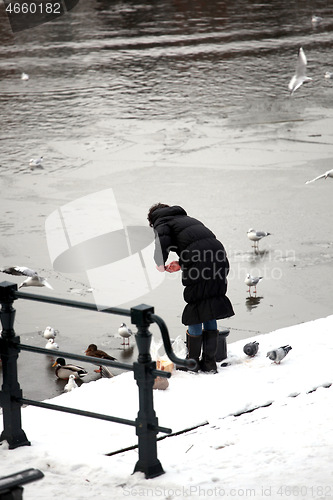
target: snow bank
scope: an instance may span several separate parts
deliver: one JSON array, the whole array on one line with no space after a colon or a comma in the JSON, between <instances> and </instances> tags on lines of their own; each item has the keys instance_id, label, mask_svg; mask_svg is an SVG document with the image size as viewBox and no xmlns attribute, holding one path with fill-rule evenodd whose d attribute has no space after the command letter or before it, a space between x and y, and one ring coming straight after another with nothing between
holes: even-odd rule
<instances>
[{"instance_id":1,"label":"snow bank","mask_svg":"<svg viewBox=\"0 0 333 500\"><path fill-rule=\"evenodd\" d=\"M169 381L169 388L165 391L154 391L154 404L160 425L172 428L173 432L204 424L200 427L179 436L165 438L158 443L158 455L166 474L147 481L141 473L131 474L137 459L137 449L107 457L106 454L138 443L134 428L123 425L31 407L22 409L23 427L32 446L9 450L6 442L1 445L1 475L6 475L28 467L37 467L45 473L44 479L25 487L24 499L50 498L54 493L79 500L98 495L102 498L122 499L128 497L172 498L241 497L264 498L324 498L333 494L333 485L330 459L333 437L329 411L332 399L333 316L232 343L228 347L228 366L220 367L217 375L175 372ZM135 420L138 410L138 390L131 372L113 378L95 381L53 399L53 403ZM279 366L266 357L267 351L289 343L293 348ZM248 358L243 352L243 346L250 340L259 341L259 353L253 358Z\"/></svg>"}]
</instances>

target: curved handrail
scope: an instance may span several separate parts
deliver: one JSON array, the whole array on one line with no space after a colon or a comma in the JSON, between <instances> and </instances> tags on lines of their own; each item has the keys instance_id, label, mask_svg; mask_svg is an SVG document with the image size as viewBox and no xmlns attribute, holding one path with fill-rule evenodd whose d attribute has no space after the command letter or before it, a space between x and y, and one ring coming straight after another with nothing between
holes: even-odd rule
<instances>
[{"instance_id":1,"label":"curved handrail","mask_svg":"<svg viewBox=\"0 0 333 500\"><path fill-rule=\"evenodd\" d=\"M163 319L159 316L153 313L149 313L149 318L158 325L160 329L165 350L167 355L172 362L179 366L191 369L195 368L197 364L194 359L182 359L177 357L173 351L168 330L167 326Z\"/></svg>"},{"instance_id":2,"label":"curved handrail","mask_svg":"<svg viewBox=\"0 0 333 500\"><path fill-rule=\"evenodd\" d=\"M44 296L27 292L14 291L14 298L20 298L59 305L96 311L107 313L124 315L127 316L131 316L131 312L130 310L113 307L104 308L100 309L94 304L86 302L77 301L55 297ZM179 366L191 369L195 368L197 364L194 359L182 359L177 357L173 351L167 326L163 319L159 316L153 313L148 313L149 320L156 323L160 329L165 350L167 355L172 362Z\"/></svg>"}]
</instances>

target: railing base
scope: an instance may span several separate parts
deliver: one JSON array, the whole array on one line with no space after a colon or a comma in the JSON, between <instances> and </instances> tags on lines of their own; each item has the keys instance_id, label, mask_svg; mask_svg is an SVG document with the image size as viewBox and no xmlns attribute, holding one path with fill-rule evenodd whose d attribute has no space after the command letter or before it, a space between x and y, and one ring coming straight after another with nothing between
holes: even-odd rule
<instances>
[{"instance_id":1,"label":"railing base","mask_svg":"<svg viewBox=\"0 0 333 500\"><path fill-rule=\"evenodd\" d=\"M26 435L24 431L22 430L18 435L17 433L14 437L12 436L8 436L3 432L0 436L0 442L7 441L9 449L14 449L23 446L30 446L31 442L28 440Z\"/></svg>"},{"instance_id":2,"label":"railing base","mask_svg":"<svg viewBox=\"0 0 333 500\"><path fill-rule=\"evenodd\" d=\"M134 469L133 474L137 472L143 472L145 475L146 479L157 477L165 473L159 460L157 459L155 463L154 464L150 464L147 466L146 464L139 460L136 464Z\"/></svg>"}]
</instances>

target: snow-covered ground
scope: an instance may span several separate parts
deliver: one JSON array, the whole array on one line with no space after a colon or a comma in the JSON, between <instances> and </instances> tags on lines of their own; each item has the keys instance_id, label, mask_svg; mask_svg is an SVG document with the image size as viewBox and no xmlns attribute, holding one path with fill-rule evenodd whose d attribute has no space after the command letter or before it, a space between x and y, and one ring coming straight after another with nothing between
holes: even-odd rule
<instances>
[{"instance_id":1,"label":"snow-covered ground","mask_svg":"<svg viewBox=\"0 0 333 500\"><path fill-rule=\"evenodd\" d=\"M142 473L131 474L138 458L136 449L111 456L105 454L137 443L135 428L126 426L32 407L22 409L23 427L32 445L9 451L6 441L0 448L2 476L31 467L40 468L46 477L24 487L24 500L60 497L81 500L95 497L113 499L133 498L192 499L218 498L325 499L333 496L333 475L331 463L333 448L333 434L331 414L333 390L331 385L333 380L333 316L321 319L250 338L259 342L259 353L253 358L249 358L242 352L246 341L239 341L228 345L228 366L220 367L217 375L174 372L167 391L154 391L154 406L161 426L171 427L173 432L199 425L196 429L180 435L168 437L158 442L158 456L165 471L164 475L147 480ZM138 390L131 372L109 379L103 379L89 383L53 399L55 403L135 420L138 409ZM289 343L293 348L279 365L272 363L266 356L267 351Z\"/></svg>"}]
</instances>

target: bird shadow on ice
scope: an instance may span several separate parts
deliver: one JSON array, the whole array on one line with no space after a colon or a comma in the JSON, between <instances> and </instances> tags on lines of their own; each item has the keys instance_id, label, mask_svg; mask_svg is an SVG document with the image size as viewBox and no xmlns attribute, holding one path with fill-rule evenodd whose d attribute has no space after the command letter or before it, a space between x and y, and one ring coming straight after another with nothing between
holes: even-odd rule
<instances>
[{"instance_id":1,"label":"bird shadow on ice","mask_svg":"<svg viewBox=\"0 0 333 500\"><path fill-rule=\"evenodd\" d=\"M262 296L253 296L251 295L247 297L245 302L246 308L250 311L251 311L256 308L257 308L261 301L264 297Z\"/></svg>"},{"instance_id":2,"label":"bird shadow on ice","mask_svg":"<svg viewBox=\"0 0 333 500\"><path fill-rule=\"evenodd\" d=\"M246 262L250 264L255 264L257 263L266 257L270 254L269 250L256 250L258 249L250 251L235 254L235 261L238 262Z\"/></svg>"},{"instance_id":3,"label":"bird shadow on ice","mask_svg":"<svg viewBox=\"0 0 333 500\"><path fill-rule=\"evenodd\" d=\"M134 345L131 346L126 348L127 349L122 349L120 354L120 358L123 360L127 359L131 359L133 355L134 351Z\"/></svg>"},{"instance_id":4,"label":"bird shadow on ice","mask_svg":"<svg viewBox=\"0 0 333 500\"><path fill-rule=\"evenodd\" d=\"M269 250L265 249L266 250L260 250L256 248L257 249L254 249L252 253L249 254L249 258L254 262L256 262L261 259L269 255Z\"/></svg>"},{"instance_id":5,"label":"bird shadow on ice","mask_svg":"<svg viewBox=\"0 0 333 500\"><path fill-rule=\"evenodd\" d=\"M264 250L260 250L257 248L253 250L254 256L257 257L263 257L269 254L269 250L265 249Z\"/></svg>"}]
</instances>

